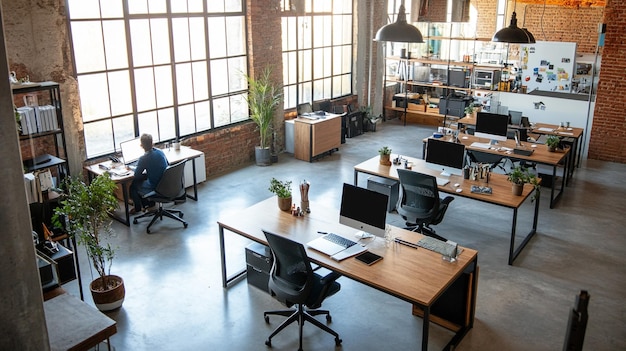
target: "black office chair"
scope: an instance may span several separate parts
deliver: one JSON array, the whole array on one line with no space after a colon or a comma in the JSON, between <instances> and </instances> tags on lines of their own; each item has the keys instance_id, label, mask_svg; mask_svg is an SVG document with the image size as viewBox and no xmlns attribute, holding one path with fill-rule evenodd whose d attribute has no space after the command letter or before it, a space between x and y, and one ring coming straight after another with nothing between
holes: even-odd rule
<instances>
[{"instance_id":1,"label":"black office chair","mask_svg":"<svg viewBox=\"0 0 626 351\"><path fill-rule=\"evenodd\" d=\"M403 169L397 169L400 182L400 190L397 208L397 212L405 219L408 230L416 231L446 242L446 239L436 234L430 226L438 224L442 221L449 204L454 198L450 196L440 200L436 181L436 177L429 175Z\"/></svg>"},{"instance_id":2,"label":"black office chair","mask_svg":"<svg viewBox=\"0 0 626 351\"><path fill-rule=\"evenodd\" d=\"M299 323L299 350L302 350L302 340L303 325L306 320L334 336L336 346L340 345L342 341L337 333L317 320L313 316L325 314L327 322L331 322L332 318L327 310L320 310L321 304L325 298L334 294L340 290L340 284L335 281L340 275L334 272L322 277L314 272L306 253L304 246L283 236L264 231L272 253L273 261L268 285L270 293L289 307L296 305L295 309L271 311L264 312L264 320L269 324L269 315L278 315L290 317L273 331L264 343L271 348L271 339L287 326L294 322Z\"/></svg>"},{"instance_id":3,"label":"black office chair","mask_svg":"<svg viewBox=\"0 0 626 351\"><path fill-rule=\"evenodd\" d=\"M297 105L297 113L298 115L302 115L305 113L309 113L313 112L311 104L307 102L308 103L302 103Z\"/></svg>"},{"instance_id":4,"label":"black office chair","mask_svg":"<svg viewBox=\"0 0 626 351\"><path fill-rule=\"evenodd\" d=\"M163 207L163 203L178 203L185 202L186 196L184 181L184 168L186 159L173 165L168 166L165 171L155 190L143 195L144 199L157 203L158 206L156 211L148 212L134 218L133 223L137 224L139 218L152 217L151 221L148 225L146 231L150 234L150 229L157 219L163 219L164 216L171 218L183 223L185 229L189 224L181 218L185 215L181 210L167 209Z\"/></svg>"}]
</instances>

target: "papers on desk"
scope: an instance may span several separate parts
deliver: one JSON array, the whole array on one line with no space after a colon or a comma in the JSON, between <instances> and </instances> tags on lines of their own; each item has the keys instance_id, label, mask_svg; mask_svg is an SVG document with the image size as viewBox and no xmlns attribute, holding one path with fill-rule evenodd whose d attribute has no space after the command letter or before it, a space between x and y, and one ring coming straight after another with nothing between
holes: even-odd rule
<instances>
[{"instance_id":1,"label":"papers on desk","mask_svg":"<svg viewBox=\"0 0 626 351\"><path fill-rule=\"evenodd\" d=\"M545 127L541 127L536 129L539 131L546 132L552 132L555 130L552 128Z\"/></svg>"},{"instance_id":2,"label":"papers on desk","mask_svg":"<svg viewBox=\"0 0 626 351\"><path fill-rule=\"evenodd\" d=\"M491 145L489 143L471 142L473 143L469 146L471 147L483 149L490 149Z\"/></svg>"},{"instance_id":3,"label":"papers on desk","mask_svg":"<svg viewBox=\"0 0 626 351\"><path fill-rule=\"evenodd\" d=\"M111 169L107 171L109 173L114 176L121 177L129 176L133 174L133 172L124 168L120 169Z\"/></svg>"}]
</instances>

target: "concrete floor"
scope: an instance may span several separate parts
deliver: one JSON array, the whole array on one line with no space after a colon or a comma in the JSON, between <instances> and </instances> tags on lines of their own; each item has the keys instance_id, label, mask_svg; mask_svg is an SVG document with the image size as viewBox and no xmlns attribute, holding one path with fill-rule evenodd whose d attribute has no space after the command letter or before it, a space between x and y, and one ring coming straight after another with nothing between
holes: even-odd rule
<instances>
[{"instance_id":1,"label":"concrete floor","mask_svg":"<svg viewBox=\"0 0 626 351\"><path fill-rule=\"evenodd\" d=\"M110 340L116 350L265 350L264 340L283 318L275 316L267 326L262 317L263 310L281 308L280 304L264 292L241 281L226 291L221 286L217 219L224 213L238 211L246 217L245 208L272 195L267 189L271 177L291 180L296 184L305 179L311 183L310 197L313 211L317 202L338 208L342 182L352 183L354 165L375 155L381 146L388 145L395 153L421 157L422 138L432 133L434 127L402 126L397 120L379 125L378 131L347 140L338 152L312 163L295 160L290 154L280 154L279 162L269 167L249 166L208 180L199 186L199 202L189 201L179 206L190 226L185 230L179 223L167 219L155 225L151 235L145 233L146 222L128 227L115 222L113 243L118 249L112 272L123 277L126 285L126 299L122 308L108 315L118 322L118 333ZM452 202L443 222L437 226L437 233L468 247L478 250L480 271L474 327L460 344L457 350L562 350L569 312L579 291L584 288L590 292L589 319L585 340L585 350L626 350L626 237L622 234L626 225L626 165L588 160L579 168L556 208L549 209L548 188L542 192L538 232L512 266L507 265L511 211L496 206L458 198ZM333 315L332 326L343 339L342 350L398 350L419 349L422 320L411 315L411 305L346 278L341 278L342 290L323 304ZM305 323L305 350L335 350L333 337ZM245 266L244 249L248 242L235 235L227 235L228 265L231 271ZM295 323L273 339L273 350L297 350L297 327ZM452 335L446 330L432 324L429 347L434 350L442 348ZM530 229L532 204L525 204L520 211L518 234ZM91 278L83 249L80 254L87 303L92 303L87 286ZM76 282L64 286L71 294L79 295ZM388 222L401 226L402 220L395 214L390 214ZM361 176L359 183L364 186L367 177Z\"/></svg>"}]
</instances>

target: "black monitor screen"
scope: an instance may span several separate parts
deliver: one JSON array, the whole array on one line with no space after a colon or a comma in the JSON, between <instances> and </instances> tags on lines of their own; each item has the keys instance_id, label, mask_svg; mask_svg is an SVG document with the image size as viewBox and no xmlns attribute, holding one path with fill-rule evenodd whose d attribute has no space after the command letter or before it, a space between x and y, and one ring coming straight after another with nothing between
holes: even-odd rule
<instances>
[{"instance_id":1,"label":"black monitor screen","mask_svg":"<svg viewBox=\"0 0 626 351\"><path fill-rule=\"evenodd\" d=\"M340 211L340 223L347 225L356 229L382 237L385 231L388 196L371 190L344 183Z\"/></svg>"},{"instance_id":2,"label":"black monitor screen","mask_svg":"<svg viewBox=\"0 0 626 351\"><path fill-rule=\"evenodd\" d=\"M465 147L463 144L435 139L428 139L426 153L426 163L429 168L440 169L446 173L461 175L462 169L464 167L465 159Z\"/></svg>"},{"instance_id":3,"label":"black monitor screen","mask_svg":"<svg viewBox=\"0 0 626 351\"><path fill-rule=\"evenodd\" d=\"M478 112L477 114L475 130L475 136L495 140L505 141L507 139L508 123L509 119L508 115L503 115L484 112Z\"/></svg>"}]
</instances>

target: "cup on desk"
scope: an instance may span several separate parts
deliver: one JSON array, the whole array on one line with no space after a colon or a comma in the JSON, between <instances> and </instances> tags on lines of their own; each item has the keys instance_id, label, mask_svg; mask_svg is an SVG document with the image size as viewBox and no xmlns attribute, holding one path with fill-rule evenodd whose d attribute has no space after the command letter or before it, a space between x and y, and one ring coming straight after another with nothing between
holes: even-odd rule
<instances>
[{"instance_id":1,"label":"cup on desk","mask_svg":"<svg viewBox=\"0 0 626 351\"><path fill-rule=\"evenodd\" d=\"M176 150L180 150L180 146L181 146L180 142L173 142L172 145L175 151Z\"/></svg>"},{"instance_id":2,"label":"cup on desk","mask_svg":"<svg viewBox=\"0 0 626 351\"><path fill-rule=\"evenodd\" d=\"M405 162L405 169L411 170L413 165L413 163L411 162Z\"/></svg>"}]
</instances>

